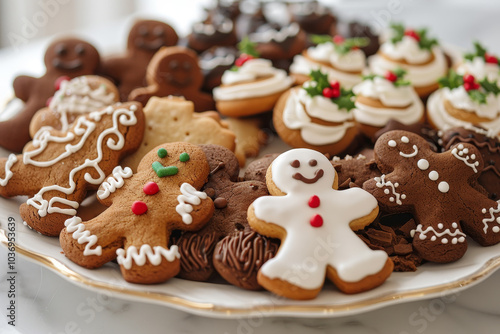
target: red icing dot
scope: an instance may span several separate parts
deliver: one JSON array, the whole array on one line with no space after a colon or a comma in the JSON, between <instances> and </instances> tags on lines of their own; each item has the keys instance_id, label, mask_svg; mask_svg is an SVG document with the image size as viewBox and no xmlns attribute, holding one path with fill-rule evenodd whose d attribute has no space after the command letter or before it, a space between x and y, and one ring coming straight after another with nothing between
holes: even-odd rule
<instances>
[{"instance_id":1,"label":"red icing dot","mask_svg":"<svg viewBox=\"0 0 500 334\"><path fill-rule=\"evenodd\" d=\"M391 71L387 71L386 75L385 73L385 78L389 81L393 82L397 81L398 78L395 73Z\"/></svg>"},{"instance_id":2,"label":"red icing dot","mask_svg":"<svg viewBox=\"0 0 500 334\"><path fill-rule=\"evenodd\" d=\"M147 204L141 201L135 201L132 205L131 210L132 208L132 212L136 215L141 215L146 213L148 209Z\"/></svg>"},{"instance_id":3,"label":"red icing dot","mask_svg":"<svg viewBox=\"0 0 500 334\"><path fill-rule=\"evenodd\" d=\"M311 217L310 221L310 225L313 227L319 228L320 227L323 225L323 219L319 214L315 214L315 215Z\"/></svg>"},{"instance_id":4,"label":"red icing dot","mask_svg":"<svg viewBox=\"0 0 500 334\"><path fill-rule=\"evenodd\" d=\"M333 42L336 44L343 44L345 40L341 35L335 35L333 38Z\"/></svg>"},{"instance_id":5,"label":"red icing dot","mask_svg":"<svg viewBox=\"0 0 500 334\"><path fill-rule=\"evenodd\" d=\"M154 195L159 192L159 187L157 183L152 181L147 183L146 183L143 188L144 193L147 195Z\"/></svg>"},{"instance_id":6,"label":"red icing dot","mask_svg":"<svg viewBox=\"0 0 500 334\"><path fill-rule=\"evenodd\" d=\"M407 36L414 38L416 41L420 41L420 36L415 30L409 29L405 31L404 35Z\"/></svg>"},{"instance_id":7,"label":"red icing dot","mask_svg":"<svg viewBox=\"0 0 500 334\"><path fill-rule=\"evenodd\" d=\"M319 207L320 203L320 200L318 196L314 195L312 196L311 196L308 202L309 207L314 208L315 208Z\"/></svg>"},{"instance_id":8,"label":"red icing dot","mask_svg":"<svg viewBox=\"0 0 500 334\"><path fill-rule=\"evenodd\" d=\"M490 53L485 53L484 58L485 58L485 62L487 63L498 64L498 58L493 55L489 54Z\"/></svg>"}]
</instances>

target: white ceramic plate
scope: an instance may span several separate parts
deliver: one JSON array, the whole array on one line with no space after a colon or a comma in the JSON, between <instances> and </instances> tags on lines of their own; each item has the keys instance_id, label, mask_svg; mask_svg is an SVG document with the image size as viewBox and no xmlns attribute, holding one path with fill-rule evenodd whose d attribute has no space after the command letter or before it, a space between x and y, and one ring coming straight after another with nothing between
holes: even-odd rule
<instances>
[{"instance_id":1,"label":"white ceramic plate","mask_svg":"<svg viewBox=\"0 0 500 334\"><path fill-rule=\"evenodd\" d=\"M64 278L78 285L107 294L112 294L117 297L159 304L206 316L219 317L274 316L313 317L333 317L350 315L375 309L392 304L445 295L469 287L483 280L500 267L500 245L484 248L469 240L469 248L465 256L457 262L445 265L425 264L414 273L395 273L381 286L373 290L355 295L345 295L336 290L334 286L327 283L317 299L309 301L293 301L275 296L265 291L260 292L246 291L221 282L211 283L194 282L175 278L163 284L155 285L140 285L127 283L121 276L118 265L110 263L97 270L91 270L80 267L69 260L63 255L57 238L43 236L23 225L17 209L26 198L4 199L0 197L0 240L3 245L7 245L7 224L9 216L16 220L16 232L17 252L37 263L52 270ZM270 152L286 149L283 143L275 139L265 151ZM6 156L8 152L0 150L0 156ZM88 198L87 203L94 199Z\"/></svg>"}]
</instances>

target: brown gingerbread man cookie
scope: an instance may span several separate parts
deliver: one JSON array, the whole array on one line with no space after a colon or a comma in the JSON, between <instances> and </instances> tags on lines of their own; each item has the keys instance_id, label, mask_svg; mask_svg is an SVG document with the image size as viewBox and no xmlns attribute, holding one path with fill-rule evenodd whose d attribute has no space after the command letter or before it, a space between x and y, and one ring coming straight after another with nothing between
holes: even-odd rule
<instances>
[{"instance_id":1,"label":"brown gingerbread man cookie","mask_svg":"<svg viewBox=\"0 0 500 334\"><path fill-rule=\"evenodd\" d=\"M43 127L50 128L66 132L76 119L80 116L119 102L119 94L115 85L103 77L92 75L87 75L68 80L62 80L59 89L55 92L54 97L50 98L48 106L36 112L31 121L30 126L30 134L32 138Z\"/></svg>"},{"instance_id":2,"label":"brown gingerbread man cookie","mask_svg":"<svg viewBox=\"0 0 500 334\"><path fill-rule=\"evenodd\" d=\"M488 131L477 128L466 129L466 128L459 127L457 128L451 128L443 133L441 137L443 150L448 150L453 146L459 143L468 143L474 145L479 151L482 157L485 166L478 179L478 183L483 186L492 200L498 201L500 197L500 140L496 137L488 136Z\"/></svg>"},{"instance_id":3,"label":"brown gingerbread man cookie","mask_svg":"<svg viewBox=\"0 0 500 334\"><path fill-rule=\"evenodd\" d=\"M169 246L170 232L175 229L179 230L194 231L200 229L210 218L214 209L212 201L204 192L199 191L207 179L209 168L205 155L198 146L187 143L170 143L156 147L144 157L138 168L138 172L132 175L131 171L118 167L97 192L98 199L109 208L94 219L84 222L77 216L65 221L65 229L61 231L60 242L66 256L75 263L88 268L97 268L116 258L124 278L128 282L147 284L163 282L176 275L180 269L181 253L176 245Z\"/></svg>"},{"instance_id":4,"label":"brown gingerbread man cookie","mask_svg":"<svg viewBox=\"0 0 500 334\"><path fill-rule=\"evenodd\" d=\"M82 40L74 38L67 38L54 41L47 48L44 58L44 62L46 69L45 74L39 78L27 76L18 76L14 81L13 86L16 97L25 102L23 109L13 117L7 120L0 122L0 146L15 152L20 152L24 146L31 138L29 132L29 127L31 119L36 112L46 106L47 100L52 97L58 88L58 78L65 77L71 78L96 73L100 62L100 57L98 51L90 44Z\"/></svg>"},{"instance_id":5,"label":"brown gingerbread man cookie","mask_svg":"<svg viewBox=\"0 0 500 334\"><path fill-rule=\"evenodd\" d=\"M194 103L197 112L215 109L215 104L211 95L200 91L203 81L203 76L200 68L198 64L198 59L195 52L187 48L178 46L163 48L156 53L151 60L147 68L146 80L149 86L135 89L129 94L129 100L137 101L145 105L152 96L164 97L169 95L182 96Z\"/></svg>"},{"instance_id":6,"label":"brown gingerbread man cookie","mask_svg":"<svg viewBox=\"0 0 500 334\"><path fill-rule=\"evenodd\" d=\"M467 250L466 234L483 246L493 245L500 241L500 204L488 198L471 185L479 176L483 168L483 162L478 149L468 143L461 143L452 147L449 151L442 153L433 152L426 140L415 134L404 131L391 131L381 136L375 144L375 160L382 175L364 183L363 188L373 194L377 199L382 209L390 213L412 213L418 226L413 231L413 247L425 260L442 263L450 262L460 259Z\"/></svg>"},{"instance_id":7,"label":"brown gingerbread man cookie","mask_svg":"<svg viewBox=\"0 0 500 334\"><path fill-rule=\"evenodd\" d=\"M179 246L182 256L180 277L192 280L203 281L207 280L214 271L212 258L215 246L222 238L234 232L249 229L246 217L247 208L254 199L268 194L266 185L257 181L250 181L238 182L239 165L234 153L223 147L215 145L200 145L207 157L211 172L208 181L202 189L214 200L215 210L213 216L207 225L197 233L186 233L174 239L173 243Z\"/></svg>"},{"instance_id":8,"label":"brown gingerbread man cookie","mask_svg":"<svg viewBox=\"0 0 500 334\"><path fill-rule=\"evenodd\" d=\"M138 148L144 132L144 117L140 103L125 103L107 107L80 117L66 133L52 129L39 131L32 142L26 146L22 155L11 154L8 158L0 159L0 196L7 197L25 195L29 196L28 200L20 206L20 217L32 228L45 235L57 236L64 226L64 221L76 214L76 210L85 197L87 190L97 189L123 156Z\"/></svg>"},{"instance_id":9,"label":"brown gingerbread man cookie","mask_svg":"<svg viewBox=\"0 0 500 334\"><path fill-rule=\"evenodd\" d=\"M114 56L103 59L102 70L102 74L111 78L115 81L120 92L120 97L122 101L127 101L129 95L132 90L144 86L146 82L146 69L150 61L154 55L161 47L170 46L175 46L178 41L178 36L175 30L169 25L163 22L154 20L138 20L132 27L129 33L127 43L127 48L124 55Z\"/></svg>"},{"instance_id":10,"label":"brown gingerbread man cookie","mask_svg":"<svg viewBox=\"0 0 500 334\"><path fill-rule=\"evenodd\" d=\"M331 162L337 172L339 185L339 189L346 189L352 187L362 187L364 182L373 178L381 175L381 173L378 169L374 159L368 159L364 154L360 154L353 156L347 155L342 159L335 157L331 160Z\"/></svg>"}]
</instances>

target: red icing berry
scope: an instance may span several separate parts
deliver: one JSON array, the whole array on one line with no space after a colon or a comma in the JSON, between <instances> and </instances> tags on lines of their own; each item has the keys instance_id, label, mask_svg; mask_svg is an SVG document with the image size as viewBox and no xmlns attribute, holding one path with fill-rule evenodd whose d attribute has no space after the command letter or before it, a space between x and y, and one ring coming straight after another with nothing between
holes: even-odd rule
<instances>
[{"instance_id":1,"label":"red icing berry","mask_svg":"<svg viewBox=\"0 0 500 334\"><path fill-rule=\"evenodd\" d=\"M321 227L323 224L323 219L319 214L315 214L315 215L311 217L310 221L310 225L317 228Z\"/></svg>"},{"instance_id":2,"label":"red icing berry","mask_svg":"<svg viewBox=\"0 0 500 334\"><path fill-rule=\"evenodd\" d=\"M414 30L413 29L409 29L405 31L404 35L407 36L411 37L418 41L420 41L420 37L418 33Z\"/></svg>"},{"instance_id":3,"label":"red icing berry","mask_svg":"<svg viewBox=\"0 0 500 334\"><path fill-rule=\"evenodd\" d=\"M254 59L254 57L250 55L246 54L241 54L235 61L235 65L238 67L240 67L249 60Z\"/></svg>"},{"instance_id":4,"label":"red icing berry","mask_svg":"<svg viewBox=\"0 0 500 334\"><path fill-rule=\"evenodd\" d=\"M53 99L53 97L49 97L46 102L46 106L48 107Z\"/></svg>"},{"instance_id":5,"label":"red icing berry","mask_svg":"<svg viewBox=\"0 0 500 334\"><path fill-rule=\"evenodd\" d=\"M147 195L154 195L159 192L159 187L157 183L152 181L147 183L146 183L143 188L144 193Z\"/></svg>"},{"instance_id":6,"label":"red icing berry","mask_svg":"<svg viewBox=\"0 0 500 334\"><path fill-rule=\"evenodd\" d=\"M478 83L474 82L464 82L463 87L464 85L464 88L467 92L471 90L476 90L480 88L480 85Z\"/></svg>"},{"instance_id":7,"label":"red icing berry","mask_svg":"<svg viewBox=\"0 0 500 334\"><path fill-rule=\"evenodd\" d=\"M340 35L335 35L333 38L333 42L336 44L340 44L344 43L345 39Z\"/></svg>"},{"instance_id":8,"label":"red icing berry","mask_svg":"<svg viewBox=\"0 0 500 334\"><path fill-rule=\"evenodd\" d=\"M397 81L398 78L397 78L396 74L391 71L387 71L386 75L385 73L385 78L389 81L393 82Z\"/></svg>"},{"instance_id":9,"label":"red icing berry","mask_svg":"<svg viewBox=\"0 0 500 334\"><path fill-rule=\"evenodd\" d=\"M475 77L473 75L469 74L465 74L463 77L464 84L465 83L471 83L471 84L475 82Z\"/></svg>"},{"instance_id":10,"label":"red icing berry","mask_svg":"<svg viewBox=\"0 0 500 334\"><path fill-rule=\"evenodd\" d=\"M320 200L318 196L314 195L312 196L311 196L308 202L309 207L314 208L315 208L319 207L320 203Z\"/></svg>"},{"instance_id":11,"label":"red icing berry","mask_svg":"<svg viewBox=\"0 0 500 334\"><path fill-rule=\"evenodd\" d=\"M131 210L132 208L132 212L136 215L140 215L144 214L148 211L148 207L147 204L141 201L135 201L132 205Z\"/></svg>"},{"instance_id":12,"label":"red icing berry","mask_svg":"<svg viewBox=\"0 0 500 334\"><path fill-rule=\"evenodd\" d=\"M331 82L330 83L330 87L335 90L340 90L340 83L337 81L333 81Z\"/></svg>"},{"instance_id":13,"label":"red icing berry","mask_svg":"<svg viewBox=\"0 0 500 334\"><path fill-rule=\"evenodd\" d=\"M338 98L340 95L340 90L331 88L332 87L327 87L323 89L322 93L324 97L329 98Z\"/></svg>"},{"instance_id":14,"label":"red icing berry","mask_svg":"<svg viewBox=\"0 0 500 334\"><path fill-rule=\"evenodd\" d=\"M54 86L55 90L59 90L63 81L70 81L71 79L70 77L66 76L62 76L58 78L57 78L54 84Z\"/></svg>"},{"instance_id":15,"label":"red icing berry","mask_svg":"<svg viewBox=\"0 0 500 334\"><path fill-rule=\"evenodd\" d=\"M498 64L498 58L493 55L489 54L490 53L485 53L484 58L486 63Z\"/></svg>"}]
</instances>

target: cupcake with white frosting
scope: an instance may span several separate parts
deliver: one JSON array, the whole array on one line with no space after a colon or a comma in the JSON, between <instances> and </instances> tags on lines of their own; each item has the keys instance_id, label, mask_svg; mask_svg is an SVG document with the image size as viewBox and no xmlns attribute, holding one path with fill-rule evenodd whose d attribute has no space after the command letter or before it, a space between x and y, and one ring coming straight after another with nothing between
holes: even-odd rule
<instances>
[{"instance_id":1,"label":"cupcake with white frosting","mask_svg":"<svg viewBox=\"0 0 500 334\"><path fill-rule=\"evenodd\" d=\"M398 68L402 68L407 72L406 79L410 81L420 97L424 98L439 88L437 80L446 74L448 67L446 58L436 39L428 37L426 29L412 30L414 29L406 29L402 24L392 24L390 37L386 42L382 44L377 54L371 56L368 60L370 71L375 74L384 75L388 71L392 71Z\"/></svg>"},{"instance_id":2,"label":"cupcake with white frosting","mask_svg":"<svg viewBox=\"0 0 500 334\"><path fill-rule=\"evenodd\" d=\"M257 54L251 47L245 46L245 52L240 57L236 59L235 64L230 70L225 71L221 78L222 85L213 89L213 95L216 102L216 109L223 115L235 117L243 117L257 114L272 110L279 97L294 83L284 70L275 68L270 60L258 58Z\"/></svg>"},{"instance_id":3,"label":"cupcake with white frosting","mask_svg":"<svg viewBox=\"0 0 500 334\"><path fill-rule=\"evenodd\" d=\"M353 109L354 118L361 132L368 137L373 139L376 132L385 126L391 120L395 120L403 124L409 125L424 120L424 106L421 100L409 81L404 79L405 71L401 69L387 72L384 76L376 74L365 76L363 81L352 89L356 96L355 105L356 109Z\"/></svg>"},{"instance_id":4,"label":"cupcake with white frosting","mask_svg":"<svg viewBox=\"0 0 500 334\"><path fill-rule=\"evenodd\" d=\"M500 69L498 57L488 52L486 48L482 46L479 42L474 42L474 52L464 54L462 61L456 66L456 72L460 75L471 74L478 80L488 79L490 81L494 81L499 82L500 78Z\"/></svg>"},{"instance_id":5,"label":"cupcake with white frosting","mask_svg":"<svg viewBox=\"0 0 500 334\"><path fill-rule=\"evenodd\" d=\"M460 126L471 129L475 128L479 126L487 130L490 136L498 136L500 133L500 90L497 81L491 81L486 78L479 80L471 74L460 75L451 70L448 76L440 80L440 84L441 88L430 96L427 103L427 117L432 126L440 130L446 130L452 127Z\"/></svg>"},{"instance_id":6,"label":"cupcake with white frosting","mask_svg":"<svg viewBox=\"0 0 500 334\"><path fill-rule=\"evenodd\" d=\"M370 41L365 38L357 38L345 39L338 35L332 37L327 35L325 36L314 36L313 41L319 44L303 51L301 55L296 55L290 69L291 76L295 79L297 84L302 84L309 79L309 73L313 70L320 70L328 75L329 80L336 80L345 88L350 89L355 85L362 81L362 74L366 67L366 57L360 47L366 46Z\"/></svg>"},{"instance_id":7,"label":"cupcake with white frosting","mask_svg":"<svg viewBox=\"0 0 500 334\"><path fill-rule=\"evenodd\" d=\"M343 88L338 81L329 81L326 73L317 70L311 72L311 80L306 82L300 87L293 87L281 97L276 106L273 113L273 123L276 130L281 139L290 146L314 149L326 154L337 155L343 153L347 153L355 148L359 132L356 128L352 111L354 107L354 95L352 91Z\"/></svg>"}]
</instances>

